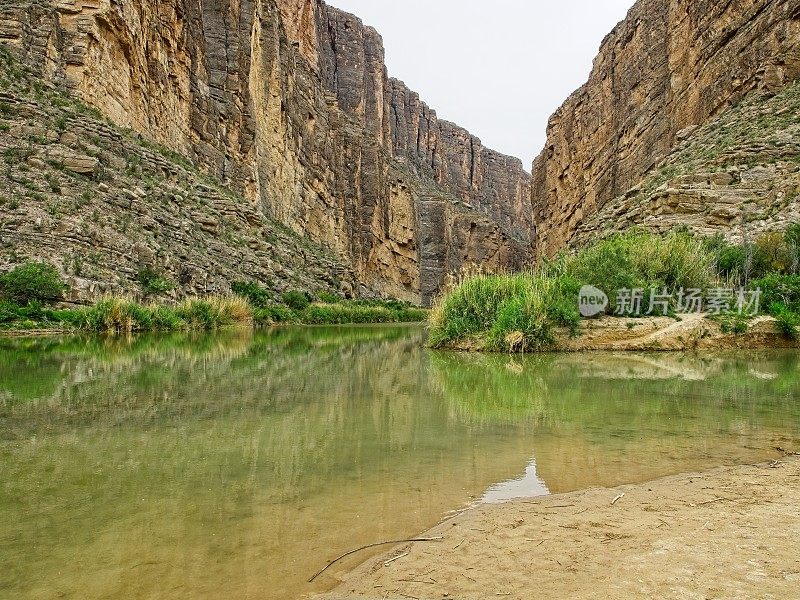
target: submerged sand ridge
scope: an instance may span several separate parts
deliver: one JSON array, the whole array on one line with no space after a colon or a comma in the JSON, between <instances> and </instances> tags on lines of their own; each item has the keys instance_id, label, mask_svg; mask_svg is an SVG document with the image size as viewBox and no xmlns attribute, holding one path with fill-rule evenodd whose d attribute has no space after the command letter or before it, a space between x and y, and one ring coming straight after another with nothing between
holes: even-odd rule
<instances>
[{"instance_id":1,"label":"submerged sand ridge","mask_svg":"<svg viewBox=\"0 0 800 600\"><path fill-rule=\"evenodd\" d=\"M780 460L758 465L719 468L702 473L673 476L648 483L608 489L596 489L472 509L427 532L423 537L442 537L441 541L401 545L344 576L342 584L325 598L435 599L652 597L669 598L800 598L800 556L796 550L800 531L800 459L788 453Z\"/></svg>"}]
</instances>

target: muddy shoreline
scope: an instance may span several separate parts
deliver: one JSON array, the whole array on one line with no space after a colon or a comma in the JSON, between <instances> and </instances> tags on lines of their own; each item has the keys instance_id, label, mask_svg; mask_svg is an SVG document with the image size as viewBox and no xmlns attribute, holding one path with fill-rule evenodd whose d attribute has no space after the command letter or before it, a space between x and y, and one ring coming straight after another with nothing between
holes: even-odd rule
<instances>
[{"instance_id":1,"label":"muddy shoreline","mask_svg":"<svg viewBox=\"0 0 800 600\"><path fill-rule=\"evenodd\" d=\"M594 489L505 504L473 508L421 535L442 540L400 545L366 562L351 573L336 573L342 583L324 599L436 599L640 597L686 598L690 597L793 598L800 587L800 561L796 541L800 535L800 459L788 453L777 461L757 465L726 467L610 489Z\"/></svg>"}]
</instances>

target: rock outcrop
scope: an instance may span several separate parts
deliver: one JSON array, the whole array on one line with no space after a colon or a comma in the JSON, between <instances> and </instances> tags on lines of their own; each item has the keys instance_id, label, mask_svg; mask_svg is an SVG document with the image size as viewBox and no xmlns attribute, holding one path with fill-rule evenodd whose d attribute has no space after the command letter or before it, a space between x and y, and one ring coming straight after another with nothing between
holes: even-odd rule
<instances>
[{"instance_id":1,"label":"rock outcrop","mask_svg":"<svg viewBox=\"0 0 800 600\"><path fill-rule=\"evenodd\" d=\"M236 193L259 204L263 213L327 249L352 268L366 289L422 303L430 302L447 274L475 261L490 269L521 268L532 259L530 179L519 161L484 148L478 139L456 125L440 120L411 89L387 76L380 36L353 16L330 7L320 0L125 0L61 0L49 2L20 1L0 4L0 37L37 73L69 90L118 125L128 127L183 155Z\"/></svg>"},{"instance_id":2,"label":"rock outcrop","mask_svg":"<svg viewBox=\"0 0 800 600\"><path fill-rule=\"evenodd\" d=\"M537 233L536 247L538 255L551 256L566 245L576 232L597 210L615 211L616 199L622 198L663 162L666 156L700 126L752 93L774 94L800 77L800 4L795 0L640 0L604 41L588 82L568 99L550 120L546 147L533 166L532 196ZM666 202L684 204L678 197ZM708 170L702 165L698 174ZM721 213L712 217L728 218Z\"/></svg>"}]
</instances>

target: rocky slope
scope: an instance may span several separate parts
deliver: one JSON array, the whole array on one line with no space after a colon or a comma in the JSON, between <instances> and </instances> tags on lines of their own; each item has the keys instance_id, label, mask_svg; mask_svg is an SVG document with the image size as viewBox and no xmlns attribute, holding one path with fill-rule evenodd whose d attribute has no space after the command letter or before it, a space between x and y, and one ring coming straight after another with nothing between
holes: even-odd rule
<instances>
[{"instance_id":1,"label":"rocky slope","mask_svg":"<svg viewBox=\"0 0 800 600\"><path fill-rule=\"evenodd\" d=\"M570 246L580 247L592 240L637 226L656 232L664 232L677 227L685 227L704 235L722 234L738 242L755 239L765 232L785 230L790 223L800 222L800 83L795 83L770 98L757 93L708 122L679 144L645 180L622 196L607 203L594 214L586 217L569 239Z\"/></svg>"},{"instance_id":2,"label":"rocky slope","mask_svg":"<svg viewBox=\"0 0 800 600\"><path fill-rule=\"evenodd\" d=\"M424 303L437 293L446 274L475 261L489 268L519 268L532 258L530 180L519 161L484 148L479 140L461 128L441 120L405 84L387 77L380 36L357 19L318 0L152 0L60 0L56 1L6 0L0 1L0 39L43 78L66 88L122 127L128 127L190 159L211 176L258 206L260 211L323 246L351 268L370 290Z\"/></svg>"},{"instance_id":3,"label":"rocky slope","mask_svg":"<svg viewBox=\"0 0 800 600\"><path fill-rule=\"evenodd\" d=\"M63 271L71 288L68 300L81 302L109 293L144 296L143 274L153 273L173 284L172 297L230 292L231 283L257 279L277 293L291 289L352 294L359 293L355 273L327 252L263 215L259 205L227 190L199 172L187 160L132 133L120 130L81 103L45 84L7 54L0 51L0 270L29 259L51 261Z\"/></svg>"},{"instance_id":4,"label":"rocky slope","mask_svg":"<svg viewBox=\"0 0 800 600\"><path fill-rule=\"evenodd\" d=\"M665 157L699 127L748 96L760 98L780 91L800 77L800 3L794 0L639 0L622 23L604 40L588 82L568 99L549 122L547 146L533 165L532 195L537 232L536 246L538 255L551 255L563 248L580 228L582 238L605 218L586 219L603 208L605 214L628 211L620 200L640 195L636 187L647 175L663 167ZM667 217L646 202L637 205L643 217L651 214L662 225L683 222L681 214L690 214L701 229L725 228L734 224L741 209L736 194L729 194L716 205L699 200L709 188L739 185L739 179L752 180L761 176L747 167L739 174L706 176L711 166L697 163L687 178L668 189L674 190L683 185L696 186L687 194L661 194L658 205L688 207ZM764 159L759 139L751 139L750 150L744 148L738 164ZM745 195L758 196L758 189L750 189ZM797 134L787 133L793 141Z\"/></svg>"}]
</instances>

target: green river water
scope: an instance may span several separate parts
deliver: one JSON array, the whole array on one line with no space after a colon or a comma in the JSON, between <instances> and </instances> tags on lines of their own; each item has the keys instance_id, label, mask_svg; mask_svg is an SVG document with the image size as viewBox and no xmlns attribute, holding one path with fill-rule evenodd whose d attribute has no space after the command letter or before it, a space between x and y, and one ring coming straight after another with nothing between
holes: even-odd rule
<instances>
[{"instance_id":1,"label":"green river water","mask_svg":"<svg viewBox=\"0 0 800 600\"><path fill-rule=\"evenodd\" d=\"M468 504L644 481L673 473L780 457L775 447L800 450L800 353L779 351L693 355L621 354L542 355L525 357L462 355L426 351L421 327L306 328L190 337L0 339L0 598L237 598L270 599L298 598L334 586L338 574L370 556L362 553L338 564L311 586L305 581L334 557L362 544L417 535Z\"/></svg>"}]
</instances>

